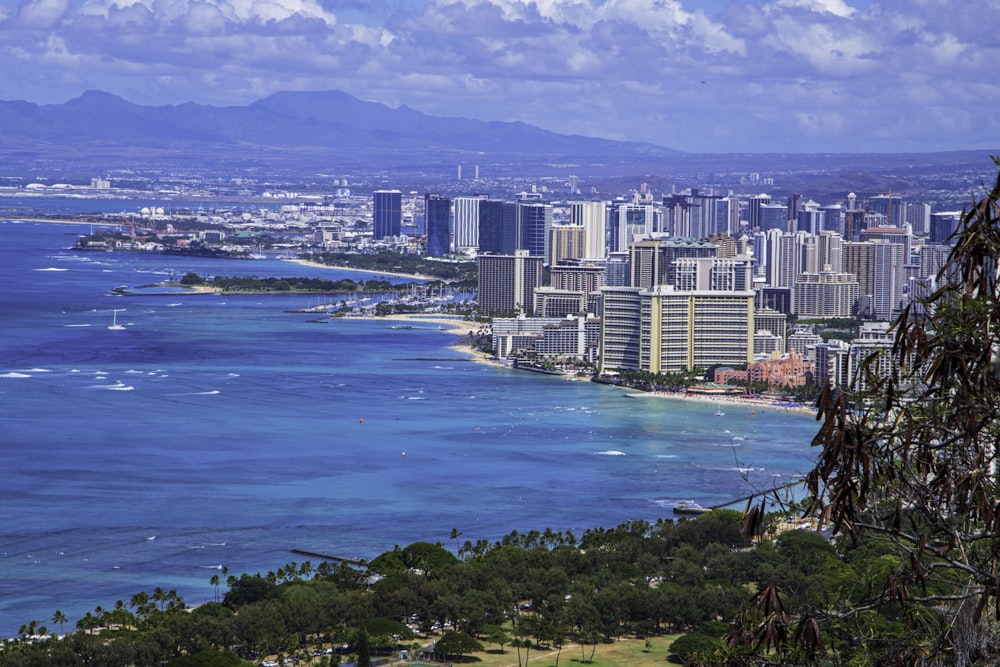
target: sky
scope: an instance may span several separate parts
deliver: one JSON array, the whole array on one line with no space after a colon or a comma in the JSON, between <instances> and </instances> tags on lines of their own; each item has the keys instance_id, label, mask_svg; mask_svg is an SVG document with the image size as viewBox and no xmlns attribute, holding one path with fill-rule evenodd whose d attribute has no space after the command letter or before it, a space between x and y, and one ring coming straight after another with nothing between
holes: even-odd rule
<instances>
[{"instance_id":1,"label":"sky","mask_svg":"<svg viewBox=\"0 0 1000 667\"><path fill-rule=\"evenodd\" d=\"M393 107L405 105L432 115L524 122L557 132L650 143L691 152L928 152L1000 147L1000 0L399 0L0 0L0 99L48 104L65 102L88 90L104 90L144 106L195 102L219 106L244 105L281 90L336 90Z\"/></svg>"}]
</instances>

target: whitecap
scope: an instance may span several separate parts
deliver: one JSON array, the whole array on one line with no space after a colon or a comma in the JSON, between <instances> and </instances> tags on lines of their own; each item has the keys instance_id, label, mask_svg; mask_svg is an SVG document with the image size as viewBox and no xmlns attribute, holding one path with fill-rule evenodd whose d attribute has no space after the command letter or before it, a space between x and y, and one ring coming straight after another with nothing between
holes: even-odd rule
<instances>
[{"instance_id":1,"label":"whitecap","mask_svg":"<svg viewBox=\"0 0 1000 667\"><path fill-rule=\"evenodd\" d=\"M167 304L168 307L175 307L183 305L182 303L178 302L179 303L175 303Z\"/></svg>"},{"instance_id":2,"label":"whitecap","mask_svg":"<svg viewBox=\"0 0 1000 667\"><path fill-rule=\"evenodd\" d=\"M410 396L405 398L407 398L407 400L426 400L426 398L425 397L415 396Z\"/></svg>"},{"instance_id":3,"label":"whitecap","mask_svg":"<svg viewBox=\"0 0 1000 667\"><path fill-rule=\"evenodd\" d=\"M52 372L51 370L43 368L33 368L29 369L25 369L25 372L32 373L48 373Z\"/></svg>"},{"instance_id":4,"label":"whitecap","mask_svg":"<svg viewBox=\"0 0 1000 667\"><path fill-rule=\"evenodd\" d=\"M0 378L5 378L18 379L29 378L33 377L32 375L23 373L15 372L10 372L6 373L0 374Z\"/></svg>"},{"instance_id":5,"label":"whitecap","mask_svg":"<svg viewBox=\"0 0 1000 667\"><path fill-rule=\"evenodd\" d=\"M110 385L95 385L91 388L99 389L103 389L113 391L133 391L135 387L128 385L123 384L119 381L115 383Z\"/></svg>"},{"instance_id":6,"label":"whitecap","mask_svg":"<svg viewBox=\"0 0 1000 667\"><path fill-rule=\"evenodd\" d=\"M143 374L143 371L139 370L131 369L125 371L126 374Z\"/></svg>"},{"instance_id":7,"label":"whitecap","mask_svg":"<svg viewBox=\"0 0 1000 667\"><path fill-rule=\"evenodd\" d=\"M71 324L63 325L66 327L71 327L69 328L78 327L91 327L92 325L88 323L84 323L80 324Z\"/></svg>"},{"instance_id":8,"label":"whitecap","mask_svg":"<svg viewBox=\"0 0 1000 667\"><path fill-rule=\"evenodd\" d=\"M659 454L655 456L657 457L655 458L665 459L674 459L678 458L678 456L673 454Z\"/></svg>"},{"instance_id":9,"label":"whitecap","mask_svg":"<svg viewBox=\"0 0 1000 667\"><path fill-rule=\"evenodd\" d=\"M606 450L602 451L596 452L597 455L608 456L625 456L625 453L618 450Z\"/></svg>"},{"instance_id":10,"label":"whitecap","mask_svg":"<svg viewBox=\"0 0 1000 667\"><path fill-rule=\"evenodd\" d=\"M65 268L53 267L48 267L46 268L42 268L34 269L34 271L47 272L64 272L69 270Z\"/></svg>"}]
</instances>

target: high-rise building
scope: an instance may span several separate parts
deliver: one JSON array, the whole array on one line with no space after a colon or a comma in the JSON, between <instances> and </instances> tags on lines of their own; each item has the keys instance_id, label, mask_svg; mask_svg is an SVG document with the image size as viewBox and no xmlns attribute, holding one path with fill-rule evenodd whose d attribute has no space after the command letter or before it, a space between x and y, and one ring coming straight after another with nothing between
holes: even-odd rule
<instances>
[{"instance_id":1,"label":"high-rise building","mask_svg":"<svg viewBox=\"0 0 1000 667\"><path fill-rule=\"evenodd\" d=\"M479 243L478 248L481 253L491 253L501 255L513 255L519 244L519 212L518 203L488 199L479 201Z\"/></svg>"},{"instance_id":2,"label":"high-rise building","mask_svg":"<svg viewBox=\"0 0 1000 667\"><path fill-rule=\"evenodd\" d=\"M519 240L517 248L528 250L531 255L541 257L548 257L547 247L549 240L549 231L552 227L553 209L551 204L534 202L530 203L518 202L517 207L517 222L519 229Z\"/></svg>"},{"instance_id":3,"label":"high-rise building","mask_svg":"<svg viewBox=\"0 0 1000 667\"><path fill-rule=\"evenodd\" d=\"M438 194L425 193L425 229L427 241L426 252L428 256L443 256L449 254L450 248L451 200Z\"/></svg>"},{"instance_id":4,"label":"high-rise building","mask_svg":"<svg viewBox=\"0 0 1000 667\"><path fill-rule=\"evenodd\" d=\"M675 284L675 261L680 258L716 257L718 253L718 246L712 243L685 238L666 238L633 242L630 247L630 264L631 274L630 285L634 287L649 287L659 284Z\"/></svg>"},{"instance_id":5,"label":"high-rise building","mask_svg":"<svg viewBox=\"0 0 1000 667\"><path fill-rule=\"evenodd\" d=\"M930 219L929 242L937 244L947 244L952 245L956 242L953 236L959 227L961 216L961 212L940 212L930 214Z\"/></svg>"},{"instance_id":6,"label":"high-rise building","mask_svg":"<svg viewBox=\"0 0 1000 667\"><path fill-rule=\"evenodd\" d=\"M402 193L398 190L376 190L373 196L373 235L376 240L400 235L402 224Z\"/></svg>"},{"instance_id":7,"label":"high-rise building","mask_svg":"<svg viewBox=\"0 0 1000 667\"><path fill-rule=\"evenodd\" d=\"M570 202L570 223L584 227L585 239L584 259L603 260L607 255L606 233L607 217L607 209L606 202L601 201L597 202Z\"/></svg>"},{"instance_id":8,"label":"high-rise building","mask_svg":"<svg viewBox=\"0 0 1000 667\"><path fill-rule=\"evenodd\" d=\"M734 236L740 233L740 203L738 198L734 196L726 196L718 199L715 204L715 219L712 226L709 231L709 235L716 234L726 234Z\"/></svg>"},{"instance_id":9,"label":"high-rise building","mask_svg":"<svg viewBox=\"0 0 1000 667\"><path fill-rule=\"evenodd\" d=\"M607 262L605 266L605 279L604 284L610 286L630 286L630 263L629 252L613 252L608 255Z\"/></svg>"},{"instance_id":10,"label":"high-rise building","mask_svg":"<svg viewBox=\"0 0 1000 667\"><path fill-rule=\"evenodd\" d=\"M468 253L477 250L479 246L479 207L482 200L489 199L486 194L473 197L454 197L454 246L456 253Z\"/></svg>"},{"instance_id":11,"label":"high-rise building","mask_svg":"<svg viewBox=\"0 0 1000 667\"><path fill-rule=\"evenodd\" d=\"M771 199L770 195L764 194L749 196L747 203L747 220L748 228L752 230L760 230L760 207L770 203Z\"/></svg>"},{"instance_id":12,"label":"high-rise building","mask_svg":"<svg viewBox=\"0 0 1000 667\"><path fill-rule=\"evenodd\" d=\"M780 343L776 350L781 353L785 353L785 341L787 329L787 315L781 312L767 308L761 308L755 307L754 316L754 332L768 331L779 339Z\"/></svg>"},{"instance_id":13,"label":"high-rise building","mask_svg":"<svg viewBox=\"0 0 1000 667\"><path fill-rule=\"evenodd\" d=\"M895 317L904 301L905 273L906 258L902 244L881 240L872 242L872 298L873 318L880 321L891 321Z\"/></svg>"},{"instance_id":14,"label":"high-rise building","mask_svg":"<svg viewBox=\"0 0 1000 667\"><path fill-rule=\"evenodd\" d=\"M845 216L843 207L839 204L822 206L818 209L823 215L820 229L823 231L829 231L834 232L844 237L845 235Z\"/></svg>"},{"instance_id":15,"label":"high-rise building","mask_svg":"<svg viewBox=\"0 0 1000 667\"><path fill-rule=\"evenodd\" d=\"M480 314L507 316L518 314L532 315L534 305L534 290L541 285L543 257L531 257L527 250L517 250L509 255L480 254L477 258L478 270L478 301Z\"/></svg>"},{"instance_id":16,"label":"high-rise building","mask_svg":"<svg viewBox=\"0 0 1000 667\"><path fill-rule=\"evenodd\" d=\"M771 230L789 231L788 226L787 207L780 204L763 204L758 207L758 228L765 233Z\"/></svg>"},{"instance_id":17,"label":"high-rise building","mask_svg":"<svg viewBox=\"0 0 1000 667\"><path fill-rule=\"evenodd\" d=\"M906 259L909 260L912 248L912 235L907 228L883 227L868 227L861 232L861 241L873 241L884 240L888 242L904 246L903 254Z\"/></svg>"},{"instance_id":18,"label":"high-rise building","mask_svg":"<svg viewBox=\"0 0 1000 667\"><path fill-rule=\"evenodd\" d=\"M710 257L679 257L674 262L674 286L681 291L745 292L753 289L751 260L746 255L728 258Z\"/></svg>"},{"instance_id":19,"label":"high-rise building","mask_svg":"<svg viewBox=\"0 0 1000 667\"><path fill-rule=\"evenodd\" d=\"M626 251L633 240L650 237L655 228L656 215L652 205L616 202L609 207L609 230L612 241L611 251Z\"/></svg>"},{"instance_id":20,"label":"high-rise building","mask_svg":"<svg viewBox=\"0 0 1000 667\"><path fill-rule=\"evenodd\" d=\"M919 253L920 269L918 277L923 278L936 278L938 274L946 264L952 248L946 245L926 243L921 246Z\"/></svg>"},{"instance_id":21,"label":"high-rise building","mask_svg":"<svg viewBox=\"0 0 1000 667\"><path fill-rule=\"evenodd\" d=\"M548 254L545 259L550 267L569 259L581 259L585 253L586 229L581 225L567 225L553 224L550 229L550 237L548 245Z\"/></svg>"},{"instance_id":22,"label":"high-rise building","mask_svg":"<svg viewBox=\"0 0 1000 667\"><path fill-rule=\"evenodd\" d=\"M869 242L848 242L843 243L844 251L844 261L843 270L856 276L858 280L860 296L871 296L873 292L873 277L874 273L873 260L873 244Z\"/></svg>"},{"instance_id":23,"label":"high-rise building","mask_svg":"<svg viewBox=\"0 0 1000 667\"><path fill-rule=\"evenodd\" d=\"M878 195L868 199L868 208L869 212L883 215L886 219L885 227L901 227L905 224L904 211L904 204L900 196L892 195Z\"/></svg>"},{"instance_id":24,"label":"high-rise building","mask_svg":"<svg viewBox=\"0 0 1000 667\"><path fill-rule=\"evenodd\" d=\"M796 219L796 231L804 231L814 235L825 229L825 217L826 211L820 208L815 202L809 201L804 204L801 210L798 211Z\"/></svg>"},{"instance_id":25,"label":"high-rise building","mask_svg":"<svg viewBox=\"0 0 1000 667\"><path fill-rule=\"evenodd\" d=\"M814 347L815 361L815 383L821 387L829 383L837 386L848 387L850 380L850 347L848 343L834 338L826 342L818 344Z\"/></svg>"},{"instance_id":26,"label":"high-rise building","mask_svg":"<svg viewBox=\"0 0 1000 667\"><path fill-rule=\"evenodd\" d=\"M826 271L818 273L803 273L798 276L795 283L794 306L797 316L809 318L844 318L851 317L858 299L858 280L853 274Z\"/></svg>"},{"instance_id":27,"label":"high-rise building","mask_svg":"<svg viewBox=\"0 0 1000 667\"><path fill-rule=\"evenodd\" d=\"M791 288L794 284L795 276L801 273L802 253L802 247L809 235L803 232L792 233L783 233L779 230L773 229L766 233L767 242L765 264L767 286L781 288Z\"/></svg>"},{"instance_id":28,"label":"high-rise building","mask_svg":"<svg viewBox=\"0 0 1000 667\"><path fill-rule=\"evenodd\" d=\"M882 378L887 377L892 371L895 366L894 356L892 350L894 343L894 333L889 322L865 322L859 329L858 335L851 341L848 373L850 377L849 385L859 391L867 390L867 374L872 373L875 377ZM863 367L866 372L860 372Z\"/></svg>"},{"instance_id":29,"label":"high-rise building","mask_svg":"<svg viewBox=\"0 0 1000 667\"><path fill-rule=\"evenodd\" d=\"M787 220L794 220L798 219L798 215L805 205L802 194L797 193L793 193L788 196L786 201L787 215Z\"/></svg>"},{"instance_id":30,"label":"high-rise building","mask_svg":"<svg viewBox=\"0 0 1000 667\"><path fill-rule=\"evenodd\" d=\"M648 289L633 287L607 287L603 288L601 373L606 373L626 369L662 373L708 368L715 365L742 365L753 361L753 291L714 291L710 290L680 291L669 285L658 285Z\"/></svg>"},{"instance_id":31,"label":"high-rise building","mask_svg":"<svg viewBox=\"0 0 1000 667\"><path fill-rule=\"evenodd\" d=\"M912 232L916 236L925 236L929 234L931 207L927 204L919 204L907 203L905 206L905 224L909 226Z\"/></svg>"}]
</instances>

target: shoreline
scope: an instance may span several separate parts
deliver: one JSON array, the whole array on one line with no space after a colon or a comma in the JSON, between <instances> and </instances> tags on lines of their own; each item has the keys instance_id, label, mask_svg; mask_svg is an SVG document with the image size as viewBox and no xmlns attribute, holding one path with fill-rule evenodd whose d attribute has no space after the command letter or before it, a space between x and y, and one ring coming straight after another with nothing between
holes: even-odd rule
<instances>
[{"instance_id":1,"label":"shoreline","mask_svg":"<svg viewBox=\"0 0 1000 667\"><path fill-rule=\"evenodd\" d=\"M97 222L84 220L66 219L33 218L21 217L0 217L0 220L17 223L35 223L56 224L79 225L86 225L102 227L120 227L122 223L108 222Z\"/></svg>"},{"instance_id":2,"label":"shoreline","mask_svg":"<svg viewBox=\"0 0 1000 667\"><path fill-rule=\"evenodd\" d=\"M312 260L297 258L280 260L283 261L293 263L313 268L325 269L365 273L375 276L380 275L397 277L428 281L440 281L441 279L429 276L386 271L376 271L365 269L326 264Z\"/></svg>"},{"instance_id":3,"label":"shoreline","mask_svg":"<svg viewBox=\"0 0 1000 667\"><path fill-rule=\"evenodd\" d=\"M346 319L351 320L384 320L388 322L402 322L408 324L420 324L437 325L441 331L458 337L457 341L449 345L447 349L470 356L471 362L505 368L510 367L498 361L488 354L472 348L466 341L466 337L477 329L481 323L464 319L457 315L452 316L438 313L397 313L389 315L368 317L350 316L334 317L330 320Z\"/></svg>"},{"instance_id":4,"label":"shoreline","mask_svg":"<svg viewBox=\"0 0 1000 667\"><path fill-rule=\"evenodd\" d=\"M747 408L755 412L759 410L764 413L768 410L793 412L815 416L817 409L807 404L791 405L782 405L766 399L752 399L729 396L656 391L650 392L637 391L627 387L619 387L628 392L626 396L632 398L651 398L703 403Z\"/></svg>"}]
</instances>

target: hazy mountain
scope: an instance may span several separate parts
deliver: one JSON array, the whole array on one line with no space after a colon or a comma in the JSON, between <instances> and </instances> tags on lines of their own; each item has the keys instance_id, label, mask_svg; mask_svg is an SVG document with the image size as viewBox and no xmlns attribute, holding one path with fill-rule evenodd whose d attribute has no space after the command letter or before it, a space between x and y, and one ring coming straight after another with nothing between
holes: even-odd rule
<instances>
[{"instance_id":1,"label":"hazy mountain","mask_svg":"<svg viewBox=\"0 0 1000 667\"><path fill-rule=\"evenodd\" d=\"M310 154L335 152L353 155L385 156L396 153L482 153L494 156L542 156L573 155L583 157L664 156L679 153L663 147L554 133L521 123L493 122L430 116L404 106L395 109L376 103L363 101L342 92L282 92L245 106L216 107L190 103L162 106L141 106L105 92L90 91L61 105L39 105L22 101L0 101L0 127L4 151L82 153L89 152L135 154L136 150L210 152L229 160L256 151Z\"/></svg>"}]
</instances>

